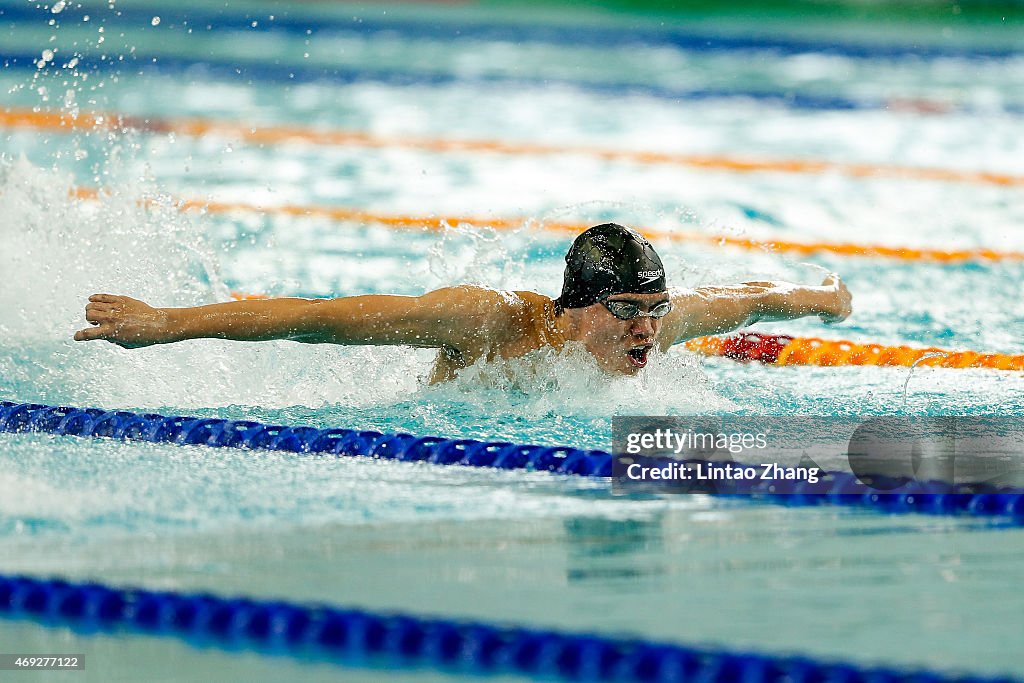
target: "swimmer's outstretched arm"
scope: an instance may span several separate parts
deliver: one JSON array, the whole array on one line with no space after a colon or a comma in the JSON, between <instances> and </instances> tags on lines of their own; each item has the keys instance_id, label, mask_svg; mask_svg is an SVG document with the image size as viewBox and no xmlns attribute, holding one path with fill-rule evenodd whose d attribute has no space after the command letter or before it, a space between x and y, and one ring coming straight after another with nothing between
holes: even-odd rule
<instances>
[{"instance_id":1,"label":"swimmer's outstretched arm","mask_svg":"<svg viewBox=\"0 0 1024 683\"><path fill-rule=\"evenodd\" d=\"M90 296L85 317L93 326L76 332L74 340L106 340L127 348L133 348L200 338L216 338L242 341L289 340L310 343L331 343L353 345L407 345L468 351L475 345L485 346L506 329L514 307L500 292L476 287L460 286L433 291L418 297L404 296L370 295L318 300L293 298L237 301L186 308L155 308L130 297L101 294Z\"/></svg>"},{"instance_id":2,"label":"swimmer's outstretched arm","mask_svg":"<svg viewBox=\"0 0 1024 683\"><path fill-rule=\"evenodd\" d=\"M837 275L831 273L819 286L809 286L780 282L752 282L729 286L704 287L691 290L675 290L671 294L674 309L665 320L664 327L672 344L696 337L724 333L761 321L777 321L817 315L826 323L841 322L852 313L852 298L845 285Z\"/></svg>"}]
</instances>

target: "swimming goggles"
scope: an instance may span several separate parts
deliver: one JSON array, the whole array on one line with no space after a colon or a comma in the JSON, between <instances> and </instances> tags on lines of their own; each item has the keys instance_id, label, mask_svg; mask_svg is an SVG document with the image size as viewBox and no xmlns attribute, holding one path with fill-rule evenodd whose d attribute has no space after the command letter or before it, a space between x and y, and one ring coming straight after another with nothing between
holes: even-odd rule
<instances>
[{"instance_id":1,"label":"swimming goggles","mask_svg":"<svg viewBox=\"0 0 1024 683\"><path fill-rule=\"evenodd\" d=\"M672 303L667 301L658 304L645 313L641 311L640 307L635 303L626 301L611 301L605 300L601 302L608 310L612 315L621 320L631 320L640 317L649 317L653 319L660 319L672 311Z\"/></svg>"}]
</instances>

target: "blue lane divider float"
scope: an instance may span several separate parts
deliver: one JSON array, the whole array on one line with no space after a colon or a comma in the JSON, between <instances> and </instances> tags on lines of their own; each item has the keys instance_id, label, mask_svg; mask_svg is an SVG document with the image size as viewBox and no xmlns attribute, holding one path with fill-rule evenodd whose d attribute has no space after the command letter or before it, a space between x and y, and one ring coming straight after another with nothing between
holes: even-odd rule
<instances>
[{"instance_id":1,"label":"blue lane divider float","mask_svg":"<svg viewBox=\"0 0 1024 683\"><path fill-rule=\"evenodd\" d=\"M259 422L151 414L35 404L22 404L0 401L0 432L43 432L61 435L114 438L185 445L241 448L368 457L411 462L424 461L436 464L457 464L469 466L548 471L560 474L605 477L611 476L612 456L605 452L570 448L483 441L335 428L322 429L306 426L267 425Z\"/></svg>"},{"instance_id":2,"label":"blue lane divider float","mask_svg":"<svg viewBox=\"0 0 1024 683\"><path fill-rule=\"evenodd\" d=\"M96 584L0 575L0 618L31 620L53 626L69 626L81 633L126 632L178 638L198 644L250 650L304 660L324 660L350 666L429 669L480 676L511 674L554 680L618 682L782 683L1014 683L1012 678L952 676L934 672L882 668L862 669L850 664L823 662L796 656L782 657L694 648L676 644L450 620L275 601L114 588Z\"/></svg>"},{"instance_id":3,"label":"blue lane divider float","mask_svg":"<svg viewBox=\"0 0 1024 683\"><path fill-rule=\"evenodd\" d=\"M397 461L552 472L557 474L593 477L612 477L614 455L603 451L557 446L530 445L334 428L321 429L308 426L267 425L260 422L178 416L0 401L0 432L41 432L67 436L100 437L214 447L243 448L344 456L358 456ZM727 490L709 491L721 495L750 497L791 506L836 505L867 507L886 512L1006 518L1014 526L1024 525L1024 489L998 488L984 484L956 485L940 481L888 481L885 492L871 487L849 472L824 472L815 485L807 481L779 479L733 480ZM715 463L703 462L709 468Z\"/></svg>"},{"instance_id":4,"label":"blue lane divider float","mask_svg":"<svg viewBox=\"0 0 1024 683\"><path fill-rule=\"evenodd\" d=\"M91 25L132 26L156 34L185 30L204 32L286 33L308 38L323 34L389 35L408 39L458 41L486 41L581 46L623 47L642 45L667 46L690 52L766 51L784 55L822 54L861 59L933 59L946 58L980 60L1007 59L1024 54L1019 47L974 47L947 45L860 43L762 35L729 35L672 28L646 28L639 26L552 23L546 22L523 23L484 21L470 18L446 19L385 18L378 16L335 16L322 12L316 16L295 16L285 8L269 8L267 12L226 13L193 7L177 10L169 6L159 7L160 25L153 26L154 8L118 4L113 8L69 5L56 16L44 6L19 1L6 6L0 3L0 21L54 23L55 27L80 24L88 14Z\"/></svg>"},{"instance_id":5,"label":"blue lane divider float","mask_svg":"<svg viewBox=\"0 0 1024 683\"><path fill-rule=\"evenodd\" d=\"M79 55L75 68L79 73L112 70L142 74L187 74L194 79L219 79L248 82L301 83L327 82L344 85L375 83L401 87L412 86L440 87L458 84L484 87L548 89L562 87L594 95L616 97L639 96L672 101L705 101L725 99L742 99L795 109L816 110L873 110L886 108L886 101L871 99L854 99L839 96L792 92L779 92L733 89L684 89L629 82L593 82L565 79L516 77L495 75L467 76L450 73L363 68L352 66L323 66L238 59L226 60L171 56L150 57L137 53L124 60ZM0 53L0 65L7 69L16 68L36 70L40 55L29 53ZM62 67L59 60L47 67L42 73ZM1005 106L998 111L1018 113L1012 106ZM962 107L950 107L958 111L968 111Z\"/></svg>"}]
</instances>

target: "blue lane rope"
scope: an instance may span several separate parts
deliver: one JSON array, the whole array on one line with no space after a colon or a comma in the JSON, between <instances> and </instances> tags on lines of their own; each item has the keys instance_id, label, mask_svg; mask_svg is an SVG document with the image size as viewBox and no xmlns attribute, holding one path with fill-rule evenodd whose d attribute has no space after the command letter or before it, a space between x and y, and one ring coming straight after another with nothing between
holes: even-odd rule
<instances>
[{"instance_id":1,"label":"blue lane rope","mask_svg":"<svg viewBox=\"0 0 1024 683\"><path fill-rule=\"evenodd\" d=\"M194 8L172 14L171 7L160 7L160 27L150 25L156 10L119 4L113 13L96 7L69 6L55 16L43 6L20 2L0 9L0 18L12 22L46 22L56 20L55 26L79 24L84 14L89 14L93 24L125 25L129 24L153 33L184 30L215 32L228 31L259 33L269 32L299 35L306 38L321 34L396 35L408 39L488 41L579 46L625 47L641 45L667 46L690 52L768 51L783 55L823 54L862 59L938 59L943 58L981 60L1008 59L1024 54L1019 48L985 48L930 45L863 44L763 36L731 36L674 29L646 29L635 27L530 23L501 23L468 19L458 20L377 19L362 17L291 17L287 10L273 11L273 20L266 14L247 13L227 16Z\"/></svg>"},{"instance_id":2,"label":"blue lane rope","mask_svg":"<svg viewBox=\"0 0 1024 683\"><path fill-rule=\"evenodd\" d=\"M81 56L75 68L79 71L129 70L133 73L178 74L187 73L195 78L216 78L249 82L302 83L328 82L345 85L370 82L394 86L419 86L438 87L459 84L489 87L549 89L553 87L564 87L590 94L615 97L640 96L673 101L705 101L723 99L743 99L795 109L818 110L873 110L886 108L886 102L879 100L856 100L838 96L731 89L680 89L640 83L592 82L562 79L535 79L490 75L469 77L446 73L298 64L285 64L254 60L238 60L222 61L171 56L147 57L136 53L124 61ZM2 53L0 63L5 68L22 68L37 71L38 54L24 53ZM60 68L60 63L56 62L44 69L43 74ZM1009 105L999 111L1017 113ZM953 108L957 111L968 111L963 108Z\"/></svg>"},{"instance_id":3,"label":"blue lane rope","mask_svg":"<svg viewBox=\"0 0 1024 683\"><path fill-rule=\"evenodd\" d=\"M75 69L80 72L117 71L138 74L178 75L187 74L194 78L213 78L244 82L248 84L267 82L283 84L327 82L343 85L375 83L401 87L414 86L439 87L459 84L484 87L548 89L562 87L593 95L616 97L640 96L663 100L696 102L739 99L798 110L825 111L887 110L891 103L886 99L849 97L785 91L701 88L685 89L631 82L595 82L550 78L528 78L494 75L465 76L449 73L359 68L354 66L323 66L237 59L225 61L174 56L147 56L136 53L126 60L79 55ZM949 103L946 112L989 114L994 113L1024 115L1024 104L1008 102L997 107L978 107ZM0 65L7 69L19 68L37 71L38 54L30 53L0 53ZM42 70L43 74L60 71L62 62L56 61ZM895 101L897 109L904 105Z\"/></svg>"},{"instance_id":4,"label":"blue lane rope","mask_svg":"<svg viewBox=\"0 0 1024 683\"><path fill-rule=\"evenodd\" d=\"M546 471L569 475L610 477L612 456L605 452L570 448L483 441L335 428L322 429L306 426L267 425L259 422L163 415L36 404L22 404L0 401L0 432L43 432L61 435L99 437L193 445L271 450L299 453L319 453L343 456L361 456L410 462L424 461L436 464L457 464L469 466Z\"/></svg>"},{"instance_id":5,"label":"blue lane rope","mask_svg":"<svg viewBox=\"0 0 1024 683\"><path fill-rule=\"evenodd\" d=\"M79 632L130 632L169 637L232 650L245 649L303 660L325 660L351 666L430 669L481 676L511 674L555 680L654 683L667 682L726 683L1014 683L1010 677L951 676L935 672L882 668L862 669L850 664L826 662L795 656L783 657L692 648L683 645L441 619L253 599L114 588L103 585L0 575L0 617L30 620L52 626L69 626Z\"/></svg>"},{"instance_id":6,"label":"blue lane rope","mask_svg":"<svg viewBox=\"0 0 1024 683\"><path fill-rule=\"evenodd\" d=\"M151 414L0 401L0 432L41 432L68 436L101 437L202 446L243 448L366 457L411 462L553 472L557 474L593 477L612 477L613 456L607 452L566 447L532 445L334 428L322 429L306 426L265 425L259 422ZM836 505L866 507L885 512L1006 518L1011 525L1024 526L1024 489L997 488L983 484L953 485L947 482L890 481L886 494L864 484L851 472L824 472L816 485L805 481L778 479L734 480L723 496L756 497L760 500L792 506Z\"/></svg>"}]
</instances>

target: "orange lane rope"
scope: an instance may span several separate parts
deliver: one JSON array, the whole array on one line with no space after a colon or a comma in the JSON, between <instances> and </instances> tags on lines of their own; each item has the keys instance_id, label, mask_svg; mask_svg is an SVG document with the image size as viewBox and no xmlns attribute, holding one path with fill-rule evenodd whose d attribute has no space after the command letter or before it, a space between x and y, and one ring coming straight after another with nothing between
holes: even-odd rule
<instances>
[{"instance_id":1,"label":"orange lane rope","mask_svg":"<svg viewBox=\"0 0 1024 683\"><path fill-rule=\"evenodd\" d=\"M714 155L693 155L650 151L620 150L582 146L566 146L486 140L463 140L397 136L385 137L357 131L319 130L294 126L258 126L234 122L195 118L167 119L123 116L110 113L82 113L77 115L10 108L0 111L0 127L26 127L41 130L102 129L116 130L135 129L151 132L199 136L214 134L240 138L248 142L270 144L301 142L319 145L357 146L375 148L398 147L437 152L485 152L515 155L536 155L571 154L589 156L610 161L625 161L646 164L665 164L744 173L763 172L814 174L833 172L856 177L895 177L922 180L975 183L1012 187L1024 186L1024 176L980 171L838 162L803 159L763 160Z\"/></svg>"},{"instance_id":2,"label":"orange lane rope","mask_svg":"<svg viewBox=\"0 0 1024 683\"><path fill-rule=\"evenodd\" d=\"M685 342L687 349L709 356L721 356L742 361L758 360L763 363L782 366L787 365L842 366L866 365L911 367L916 365L949 368L986 368L1002 370L1024 370L1024 354L979 353L972 351L951 351L933 347L919 348L904 346L891 346L869 343L865 344L848 341L743 332L727 337L705 337Z\"/></svg>"},{"instance_id":3,"label":"orange lane rope","mask_svg":"<svg viewBox=\"0 0 1024 683\"><path fill-rule=\"evenodd\" d=\"M532 225L551 231L578 234L590 226L583 223L547 221L541 223L519 218L492 218L461 216L419 216L386 214L343 207L300 205L263 206L236 202L217 202L186 198L176 203L183 210L204 210L211 214L250 213L322 218L342 222L373 223L395 228L440 230L445 226L469 225L510 231ZM1000 251L989 249L945 249L902 247L851 243L811 242L771 239L767 240L720 235L711 235L688 231L661 231L639 227L640 232L653 241L680 241L718 246L727 246L751 250L767 250L804 256L816 253L829 253L846 256L890 258L911 261L927 260L939 262L1024 260L1024 252ZM90 188L77 188L74 195L83 199L95 199L99 192Z\"/></svg>"}]
</instances>

